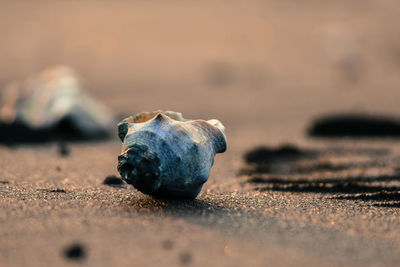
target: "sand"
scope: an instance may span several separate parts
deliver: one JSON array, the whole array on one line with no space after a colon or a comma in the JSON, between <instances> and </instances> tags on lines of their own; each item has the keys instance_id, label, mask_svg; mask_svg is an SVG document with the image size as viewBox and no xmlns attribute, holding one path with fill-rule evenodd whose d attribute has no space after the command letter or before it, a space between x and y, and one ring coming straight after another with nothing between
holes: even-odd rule
<instances>
[{"instance_id":1,"label":"sand","mask_svg":"<svg viewBox=\"0 0 400 267\"><path fill-rule=\"evenodd\" d=\"M82 77L85 88L117 114L128 115L144 110L169 109L179 111L189 118L220 119L227 127L228 151L217 157L209 179L198 198L192 201L157 200L142 194L129 185L115 186L104 185L103 180L110 175L117 175L117 157L121 145L116 136L110 141L67 144L70 153L60 154L58 144L0 146L0 266L156 266L398 266L400 262L399 197L400 181L397 176L400 151L400 141L388 138L345 140L309 138L305 133L312 120L322 114L345 111L398 115L400 52L398 18L400 7L397 1L336 1L332 2L306 1L255 1L251 3L239 1L207 1L200 3L193 1L111 1L58 2L2 1L0 11L0 71L0 85L55 64L66 64L75 68ZM245 152L259 145L274 147L286 143L321 152L339 149L356 152L351 155L338 154L328 157L331 162L352 165L348 169L261 174L264 181L258 184L247 182L252 177L237 174L247 166L242 157ZM360 150L384 151L384 154L362 154ZM299 178L311 181L295 187ZM348 182L353 176L362 180ZM335 179L332 189L328 179Z\"/></svg>"}]
</instances>

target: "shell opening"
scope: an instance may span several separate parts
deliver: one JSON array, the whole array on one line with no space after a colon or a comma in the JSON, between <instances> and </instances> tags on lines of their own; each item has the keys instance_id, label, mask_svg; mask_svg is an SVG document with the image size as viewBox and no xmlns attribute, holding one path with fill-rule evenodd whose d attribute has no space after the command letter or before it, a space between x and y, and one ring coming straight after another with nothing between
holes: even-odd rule
<instances>
[{"instance_id":1,"label":"shell opening","mask_svg":"<svg viewBox=\"0 0 400 267\"><path fill-rule=\"evenodd\" d=\"M143 192L147 193L151 193L156 191L161 187L162 181L160 175L160 162L158 158L147 150L147 147L136 145L131 148L119 156L119 160L118 171L120 172L122 179L128 183L134 185L138 189Z\"/></svg>"}]
</instances>

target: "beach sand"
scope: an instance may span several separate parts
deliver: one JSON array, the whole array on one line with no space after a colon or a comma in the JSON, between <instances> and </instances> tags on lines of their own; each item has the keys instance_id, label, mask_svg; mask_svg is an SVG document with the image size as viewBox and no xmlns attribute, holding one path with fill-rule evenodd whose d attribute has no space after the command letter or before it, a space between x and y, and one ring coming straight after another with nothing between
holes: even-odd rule
<instances>
[{"instance_id":1,"label":"beach sand","mask_svg":"<svg viewBox=\"0 0 400 267\"><path fill-rule=\"evenodd\" d=\"M117 175L117 157L122 146L116 135L109 141L68 143L69 155L60 155L58 143L9 147L0 145L0 266L69 266L77 263L85 266L398 266L400 262L400 176L399 172L400 142L394 138L358 139L322 139L308 137L306 131L315 118L325 114L352 112L398 116L400 93L400 30L397 26L400 6L397 1L270 1L240 1L78 1L61 2L55 1L2 1L0 11L0 86L53 65L64 64L76 68L87 91L121 117L144 111L167 109L182 112L186 118L219 119L227 126L228 152L217 155L209 180L196 200L177 201L154 199L139 192L129 185L115 186L104 185L103 180L110 175ZM289 143L301 149L317 151L318 157L304 160L305 172L295 168L291 162L279 162L278 169L264 173L239 174L248 167L243 158L244 153L260 145L275 147ZM338 169L316 168L320 162L334 164ZM251 182L258 175L263 179Z\"/></svg>"}]
</instances>

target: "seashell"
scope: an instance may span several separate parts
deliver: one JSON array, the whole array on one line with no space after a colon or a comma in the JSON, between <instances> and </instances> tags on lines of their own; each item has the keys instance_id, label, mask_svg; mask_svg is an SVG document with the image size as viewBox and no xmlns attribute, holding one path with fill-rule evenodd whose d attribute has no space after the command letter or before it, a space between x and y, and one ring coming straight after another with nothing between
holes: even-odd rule
<instances>
[{"instance_id":1,"label":"seashell","mask_svg":"<svg viewBox=\"0 0 400 267\"><path fill-rule=\"evenodd\" d=\"M64 66L58 66L56 67L47 69L24 80L12 83L4 87L0 92L0 122L3 127L9 126L7 130L12 126L30 130L25 135L26 139L32 138L33 135L40 133L49 136L42 139L58 137L51 135L64 134L69 135L65 131L65 127L59 131L54 130L61 125L67 124L71 130L71 135L78 135L77 138L81 137L85 139L101 138L111 135L114 119L108 109L84 92L77 76L71 68ZM23 137L21 141L25 141Z\"/></svg>"},{"instance_id":2,"label":"seashell","mask_svg":"<svg viewBox=\"0 0 400 267\"><path fill-rule=\"evenodd\" d=\"M118 135L123 143L122 152L118 158L118 170L125 181L144 193L154 196L176 198L195 198L199 193L203 185L208 179L215 155L226 151L226 143L225 128L219 120L187 120L183 118L181 113L169 111L142 112L136 116L124 119L118 126Z\"/></svg>"}]
</instances>

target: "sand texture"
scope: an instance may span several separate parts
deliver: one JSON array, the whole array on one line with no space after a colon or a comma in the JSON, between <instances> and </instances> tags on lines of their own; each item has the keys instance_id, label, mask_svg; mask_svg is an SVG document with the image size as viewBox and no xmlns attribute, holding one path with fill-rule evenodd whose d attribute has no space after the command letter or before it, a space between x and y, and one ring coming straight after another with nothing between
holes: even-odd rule
<instances>
[{"instance_id":1,"label":"sand texture","mask_svg":"<svg viewBox=\"0 0 400 267\"><path fill-rule=\"evenodd\" d=\"M99 142L50 143L34 145L0 146L0 266L227 266L400 266L400 140L395 138L317 138L308 136L307 131L314 119L322 115L340 112L377 113L397 117L400 112L400 30L398 26L400 7L399 1L313 1L265 1L53 1L0 1L0 88L9 82L56 64L69 65L78 72L87 91L122 118L143 111L163 109L180 111L186 118L219 119L227 128L228 151L217 155L209 180L195 201L179 201L154 199L139 192L129 185L103 181L108 176L117 175L117 157L122 146L116 134L111 140ZM267 146L272 156L261 156L261 160L249 163L244 160L243 155L258 146ZM283 144L292 144L297 152L288 156L277 156L276 149Z\"/></svg>"}]
</instances>

